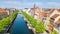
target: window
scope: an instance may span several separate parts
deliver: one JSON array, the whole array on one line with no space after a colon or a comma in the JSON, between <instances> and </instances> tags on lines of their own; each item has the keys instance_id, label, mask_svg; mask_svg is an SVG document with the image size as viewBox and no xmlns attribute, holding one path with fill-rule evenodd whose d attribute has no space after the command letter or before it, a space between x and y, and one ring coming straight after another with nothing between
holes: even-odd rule
<instances>
[{"instance_id":1,"label":"window","mask_svg":"<svg viewBox=\"0 0 60 34\"><path fill-rule=\"evenodd\" d=\"M37 14L33 14L36 15L37 17Z\"/></svg>"}]
</instances>

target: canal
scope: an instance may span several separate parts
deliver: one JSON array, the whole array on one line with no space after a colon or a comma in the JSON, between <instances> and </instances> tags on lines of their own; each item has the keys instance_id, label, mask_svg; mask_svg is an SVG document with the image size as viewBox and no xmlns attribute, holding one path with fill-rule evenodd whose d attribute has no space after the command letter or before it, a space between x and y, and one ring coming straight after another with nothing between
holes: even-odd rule
<instances>
[{"instance_id":1,"label":"canal","mask_svg":"<svg viewBox=\"0 0 60 34\"><path fill-rule=\"evenodd\" d=\"M28 28L26 24L22 15L23 14L18 14L12 26L9 31L10 34L32 34Z\"/></svg>"}]
</instances>

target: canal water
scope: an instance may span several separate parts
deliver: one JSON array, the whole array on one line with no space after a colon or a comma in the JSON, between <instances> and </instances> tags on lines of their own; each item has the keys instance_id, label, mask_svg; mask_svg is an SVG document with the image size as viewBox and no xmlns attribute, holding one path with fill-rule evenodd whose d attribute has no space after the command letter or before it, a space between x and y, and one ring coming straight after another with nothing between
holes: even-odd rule
<instances>
[{"instance_id":1,"label":"canal water","mask_svg":"<svg viewBox=\"0 0 60 34\"><path fill-rule=\"evenodd\" d=\"M10 34L32 34L29 30L26 24L22 15L23 14L18 14L12 26L9 31Z\"/></svg>"}]
</instances>

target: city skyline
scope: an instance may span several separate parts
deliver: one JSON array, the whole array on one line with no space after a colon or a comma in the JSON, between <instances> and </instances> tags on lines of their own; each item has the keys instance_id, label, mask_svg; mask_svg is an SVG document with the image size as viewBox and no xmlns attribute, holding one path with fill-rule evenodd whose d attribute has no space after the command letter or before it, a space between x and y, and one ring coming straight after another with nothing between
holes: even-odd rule
<instances>
[{"instance_id":1,"label":"city skyline","mask_svg":"<svg viewBox=\"0 0 60 34\"><path fill-rule=\"evenodd\" d=\"M41 8L60 8L59 5L60 7L60 0L1 0L0 3L0 7L3 8L32 8L34 6L34 2L36 5L37 6Z\"/></svg>"}]
</instances>

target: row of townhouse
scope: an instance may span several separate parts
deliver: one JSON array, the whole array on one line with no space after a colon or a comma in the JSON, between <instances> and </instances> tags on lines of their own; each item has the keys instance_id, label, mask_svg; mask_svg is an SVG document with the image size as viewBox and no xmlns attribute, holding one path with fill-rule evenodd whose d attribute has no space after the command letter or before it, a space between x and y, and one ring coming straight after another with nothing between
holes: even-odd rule
<instances>
[{"instance_id":1,"label":"row of townhouse","mask_svg":"<svg viewBox=\"0 0 60 34\"><path fill-rule=\"evenodd\" d=\"M53 8L50 9L46 8L48 9L42 8L37 7L34 3L34 8L25 8L26 10L25 9L26 13L27 13L36 19L38 23L41 21L43 21L46 29L46 31L52 32L54 29L54 28L58 29L54 26L60 24L60 9L51 9Z\"/></svg>"},{"instance_id":2,"label":"row of townhouse","mask_svg":"<svg viewBox=\"0 0 60 34\"><path fill-rule=\"evenodd\" d=\"M58 25L60 23L59 20L60 22L59 18L60 20L59 14L60 16L59 12L60 13L58 10L60 10L60 9L52 9L52 11L50 15L48 17L46 23L46 29L50 31L50 32L54 30L55 27L54 26ZM49 13L48 12L48 14L49 14Z\"/></svg>"},{"instance_id":3,"label":"row of townhouse","mask_svg":"<svg viewBox=\"0 0 60 34\"><path fill-rule=\"evenodd\" d=\"M13 10L9 10L11 9L7 10L9 9L0 8L0 20L7 17L15 11Z\"/></svg>"}]
</instances>

